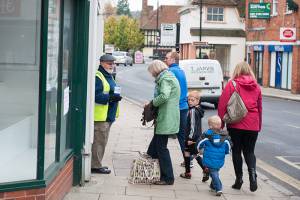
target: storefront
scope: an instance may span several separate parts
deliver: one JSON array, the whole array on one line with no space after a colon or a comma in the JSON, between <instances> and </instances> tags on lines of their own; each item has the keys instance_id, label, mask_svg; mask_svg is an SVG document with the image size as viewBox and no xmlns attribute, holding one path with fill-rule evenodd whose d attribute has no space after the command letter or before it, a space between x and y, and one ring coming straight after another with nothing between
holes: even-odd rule
<instances>
[{"instance_id":1,"label":"storefront","mask_svg":"<svg viewBox=\"0 0 300 200\"><path fill-rule=\"evenodd\" d=\"M268 49L269 50L271 59L270 64L270 87L281 89L291 90L292 80L293 52L293 46L291 45L270 45L269 44Z\"/></svg>"},{"instance_id":2,"label":"storefront","mask_svg":"<svg viewBox=\"0 0 300 200\"><path fill-rule=\"evenodd\" d=\"M86 119L86 107L87 93L89 17L90 1L86 0L47 0L43 1L37 0L0 0L0 146L0 199L23 197L40 197L37 199L61 199L71 186L79 184L82 178L82 149L85 141Z\"/></svg>"},{"instance_id":3,"label":"storefront","mask_svg":"<svg viewBox=\"0 0 300 200\"><path fill-rule=\"evenodd\" d=\"M257 82L261 85L262 85L263 77L263 57L264 49L264 45L255 45L253 46L254 60L254 66L253 71L257 80Z\"/></svg>"}]
</instances>

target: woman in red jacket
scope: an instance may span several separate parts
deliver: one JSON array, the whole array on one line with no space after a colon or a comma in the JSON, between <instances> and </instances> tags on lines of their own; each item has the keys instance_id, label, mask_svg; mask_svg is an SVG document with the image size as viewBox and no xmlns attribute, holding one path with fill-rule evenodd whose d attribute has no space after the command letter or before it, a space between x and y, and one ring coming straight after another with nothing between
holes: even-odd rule
<instances>
[{"instance_id":1,"label":"woman in red jacket","mask_svg":"<svg viewBox=\"0 0 300 200\"><path fill-rule=\"evenodd\" d=\"M243 162L241 154L243 151L244 158L246 162L248 168L250 185L250 190L253 192L257 190L256 160L254 152L256 141L258 136L258 132L261 130L262 118L262 99L260 87L257 82L250 66L245 62L240 62L235 68L232 78L236 83L236 88L242 99L248 111L247 115L240 121L236 123L230 124L226 124L229 133L231 137L233 143L232 152L232 157L236 178L235 182L231 187L235 189L240 189L243 183L243 179L242 178L243 174L242 167ZM230 80L223 91L221 96L219 100L218 114L222 120L226 112L228 102L231 96L234 91L234 86ZM224 128L224 121L223 126Z\"/></svg>"}]
</instances>

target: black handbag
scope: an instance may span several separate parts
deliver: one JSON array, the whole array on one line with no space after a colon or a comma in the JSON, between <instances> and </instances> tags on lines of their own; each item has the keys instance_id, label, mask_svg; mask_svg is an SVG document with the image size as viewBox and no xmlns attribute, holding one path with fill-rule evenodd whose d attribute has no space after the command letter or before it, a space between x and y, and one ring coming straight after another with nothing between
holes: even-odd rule
<instances>
[{"instance_id":1,"label":"black handbag","mask_svg":"<svg viewBox=\"0 0 300 200\"><path fill-rule=\"evenodd\" d=\"M157 118L158 112L158 107L153 106L153 102L151 101L150 103L144 106L144 109L142 114L142 118L141 120L143 125L146 125L147 121L148 122L154 121L153 124L155 124L155 120Z\"/></svg>"}]
</instances>

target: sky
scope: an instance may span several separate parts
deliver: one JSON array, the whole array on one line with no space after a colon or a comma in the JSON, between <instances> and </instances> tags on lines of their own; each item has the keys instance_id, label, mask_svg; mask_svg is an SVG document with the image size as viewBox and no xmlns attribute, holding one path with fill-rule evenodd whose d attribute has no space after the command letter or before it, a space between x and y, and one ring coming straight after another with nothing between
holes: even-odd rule
<instances>
[{"instance_id":1,"label":"sky","mask_svg":"<svg viewBox=\"0 0 300 200\"><path fill-rule=\"evenodd\" d=\"M188 0L158 0L159 2L159 5L183 5ZM133 11L141 10L142 8L142 0L128 0L129 2L130 10ZM156 10L157 0L152 0L148 0L148 5L152 5L154 6L154 10L155 8ZM113 0L113 1L116 5L117 1L117 0ZM110 0L105 0L108 1Z\"/></svg>"}]
</instances>

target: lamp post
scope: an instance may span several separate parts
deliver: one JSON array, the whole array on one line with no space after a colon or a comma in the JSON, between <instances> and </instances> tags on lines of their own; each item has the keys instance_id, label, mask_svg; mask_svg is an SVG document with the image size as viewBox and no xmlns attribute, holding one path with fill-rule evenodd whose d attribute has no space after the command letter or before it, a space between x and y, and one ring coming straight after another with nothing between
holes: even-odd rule
<instances>
[{"instance_id":1,"label":"lamp post","mask_svg":"<svg viewBox=\"0 0 300 200\"><path fill-rule=\"evenodd\" d=\"M200 19L199 22L200 20L199 25L200 25L199 28L199 40L201 44L202 39L202 14L203 0L193 0L192 3L192 5L199 5L199 15ZM199 58L201 58L201 45L200 43L199 46Z\"/></svg>"},{"instance_id":2,"label":"lamp post","mask_svg":"<svg viewBox=\"0 0 300 200\"><path fill-rule=\"evenodd\" d=\"M201 43L202 39L202 5L203 1L201 0L200 1L199 7L200 11L199 13L200 15L200 19L199 34L199 39ZM199 57L201 60L201 44L199 47Z\"/></svg>"},{"instance_id":3,"label":"lamp post","mask_svg":"<svg viewBox=\"0 0 300 200\"><path fill-rule=\"evenodd\" d=\"M157 30L156 37L156 56L158 57L159 56L158 53L158 47L159 39L158 41L159 33L159 0L157 0L157 10L156 25L156 32Z\"/></svg>"}]
</instances>

